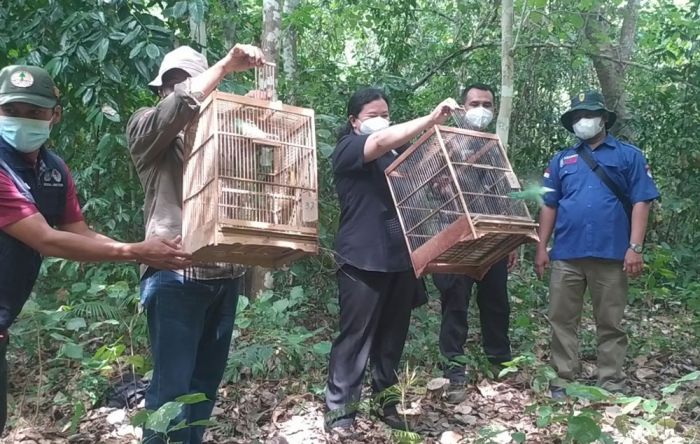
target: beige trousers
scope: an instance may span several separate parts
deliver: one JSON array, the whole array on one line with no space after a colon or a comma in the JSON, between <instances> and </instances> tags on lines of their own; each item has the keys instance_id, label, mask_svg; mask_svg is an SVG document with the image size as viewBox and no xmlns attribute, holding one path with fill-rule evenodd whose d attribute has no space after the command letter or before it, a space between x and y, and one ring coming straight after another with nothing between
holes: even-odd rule
<instances>
[{"instance_id":1,"label":"beige trousers","mask_svg":"<svg viewBox=\"0 0 700 444\"><path fill-rule=\"evenodd\" d=\"M550 298L549 319L552 329L551 354L551 363L558 375L555 385L561 386L574 380L580 368L578 332L583 306L583 298L587 287L591 297L597 333L598 386L610 390L621 390L624 386L623 364L625 359L628 343L627 335L621 326L628 295L628 280L621 261L615 261L595 259L578 259L580 260L553 261L550 284Z\"/></svg>"}]
</instances>

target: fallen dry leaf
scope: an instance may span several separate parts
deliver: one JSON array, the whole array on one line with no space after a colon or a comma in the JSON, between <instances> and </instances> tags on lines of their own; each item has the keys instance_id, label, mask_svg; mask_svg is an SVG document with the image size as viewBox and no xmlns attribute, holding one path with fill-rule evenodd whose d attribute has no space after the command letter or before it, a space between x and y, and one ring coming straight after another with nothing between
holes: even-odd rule
<instances>
[{"instance_id":1,"label":"fallen dry leaf","mask_svg":"<svg viewBox=\"0 0 700 444\"><path fill-rule=\"evenodd\" d=\"M491 398L497 396L498 392L494 389L494 385L492 385L488 380L484 379L476 386L482 396L486 398Z\"/></svg>"},{"instance_id":2,"label":"fallen dry leaf","mask_svg":"<svg viewBox=\"0 0 700 444\"><path fill-rule=\"evenodd\" d=\"M452 431L446 431L441 434L439 443L442 444L457 444L463 439L462 435Z\"/></svg>"},{"instance_id":3,"label":"fallen dry leaf","mask_svg":"<svg viewBox=\"0 0 700 444\"><path fill-rule=\"evenodd\" d=\"M454 408L455 413L459 414L466 415L470 414L473 410L473 408L469 405L465 403L461 403Z\"/></svg>"},{"instance_id":4,"label":"fallen dry leaf","mask_svg":"<svg viewBox=\"0 0 700 444\"><path fill-rule=\"evenodd\" d=\"M652 369L644 367L640 368L635 371L635 376L640 380L644 380L656 375L656 371Z\"/></svg>"},{"instance_id":5,"label":"fallen dry leaf","mask_svg":"<svg viewBox=\"0 0 700 444\"><path fill-rule=\"evenodd\" d=\"M427 390L432 391L436 391L441 390L449 384L449 379L443 378L434 378L429 381L426 386Z\"/></svg>"}]
</instances>

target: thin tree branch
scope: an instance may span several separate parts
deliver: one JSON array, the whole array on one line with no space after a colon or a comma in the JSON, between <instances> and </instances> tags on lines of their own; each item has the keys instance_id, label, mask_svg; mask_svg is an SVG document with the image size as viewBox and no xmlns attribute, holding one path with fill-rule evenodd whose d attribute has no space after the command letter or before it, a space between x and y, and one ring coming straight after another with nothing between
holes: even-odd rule
<instances>
[{"instance_id":1,"label":"thin tree branch","mask_svg":"<svg viewBox=\"0 0 700 444\"><path fill-rule=\"evenodd\" d=\"M521 32L524 27L524 23L529 15L529 11L527 8L528 1L524 0L521 12L520 21L515 37L514 37L512 46L510 49L511 53L514 52L517 46Z\"/></svg>"},{"instance_id":2,"label":"thin tree branch","mask_svg":"<svg viewBox=\"0 0 700 444\"><path fill-rule=\"evenodd\" d=\"M621 59L630 59L635 43L636 27L639 14L640 3L639 0L629 0L625 9L623 21L620 32L619 45L620 50L619 51Z\"/></svg>"},{"instance_id":3,"label":"thin tree branch","mask_svg":"<svg viewBox=\"0 0 700 444\"><path fill-rule=\"evenodd\" d=\"M426 83L430 78L436 74L455 58L461 55L470 53L476 50L491 47L499 47L501 42L485 42L475 45L469 45L459 49L450 54L437 64L433 68L410 87L413 91L414 90ZM642 69L653 72L658 70L654 67L635 62L628 60L623 60L619 58L602 54L596 54L592 52L585 52L584 54L592 58L596 57L616 62L617 63ZM531 43L519 45L514 49L536 49L540 48L559 49L566 49L571 50L578 49L577 45L564 43L556 44L543 42L541 43Z\"/></svg>"},{"instance_id":4,"label":"thin tree branch","mask_svg":"<svg viewBox=\"0 0 700 444\"><path fill-rule=\"evenodd\" d=\"M597 54L593 52L586 51L584 54L592 58L600 58L612 61L623 65L637 67L649 71L657 71L657 69L651 66L646 65L628 60L602 54ZM532 43L519 46L518 49L523 48L546 48L559 49L563 48L572 50L577 49L577 45L563 43L557 44L542 42L544 43Z\"/></svg>"},{"instance_id":5,"label":"thin tree branch","mask_svg":"<svg viewBox=\"0 0 700 444\"><path fill-rule=\"evenodd\" d=\"M488 12L483 17L473 29L472 35L470 36L469 45L472 45L474 41L477 37L479 32L480 32L484 29L487 29L490 24L492 24L498 15L498 11L500 0L495 0L492 9Z\"/></svg>"},{"instance_id":6,"label":"thin tree branch","mask_svg":"<svg viewBox=\"0 0 700 444\"><path fill-rule=\"evenodd\" d=\"M461 55L486 47L495 47L500 46L500 42L489 42L480 44L467 46L453 52L436 65L426 74L419 80L410 87L414 90L426 83L429 79L439 71L453 59Z\"/></svg>"},{"instance_id":7,"label":"thin tree branch","mask_svg":"<svg viewBox=\"0 0 700 444\"><path fill-rule=\"evenodd\" d=\"M461 21L459 21L449 16L448 15L434 9L428 9L418 8L414 10L417 12L421 12L430 13L438 16L454 24L461 24Z\"/></svg>"}]
</instances>

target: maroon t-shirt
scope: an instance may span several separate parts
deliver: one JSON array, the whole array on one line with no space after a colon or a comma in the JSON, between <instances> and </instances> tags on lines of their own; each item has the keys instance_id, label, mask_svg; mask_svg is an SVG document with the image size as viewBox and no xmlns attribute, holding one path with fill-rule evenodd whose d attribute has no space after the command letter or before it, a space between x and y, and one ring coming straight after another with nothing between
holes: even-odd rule
<instances>
[{"instance_id":1,"label":"maroon t-shirt","mask_svg":"<svg viewBox=\"0 0 700 444\"><path fill-rule=\"evenodd\" d=\"M0 170L0 229L3 229L27 217L39 212L35 204L28 201L19 191L12 180L5 172ZM66 205L62 216L58 224L63 225L78 222L84 220L80 207L74 181L69 173L66 179L67 186Z\"/></svg>"}]
</instances>

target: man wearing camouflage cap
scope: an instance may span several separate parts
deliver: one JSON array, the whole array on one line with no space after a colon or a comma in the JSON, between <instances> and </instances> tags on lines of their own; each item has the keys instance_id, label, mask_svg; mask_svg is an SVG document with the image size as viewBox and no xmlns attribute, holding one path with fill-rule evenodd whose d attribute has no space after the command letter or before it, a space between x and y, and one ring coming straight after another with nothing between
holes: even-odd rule
<instances>
[{"instance_id":1,"label":"man wearing camouflage cap","mask_svg":"<svg viewBox=\"0 0 700 444\"><path fill-rule=\"evenodd\" d=\"M229 264L199 264L187 270L172 271L151 267L142 267L141 301L146 310L154 369L152 378L146 393L146 408L153 411L182 395L202 392L208 400L185 407L174 423L184 420L188 424L209 419L226 364L233 330L240 279L244 272L242 267ZM187 46L181 46L165 55L157 76L148 86L161 98L156 106L138 109L127 123L128 147L145 193L146 237L180 235L182 226L184 128L197 117L201 101L214 91L226 74L246 70L264 63L263 53L258 48L248 45L236 45L220 60L209 68L205 56ZM150 443L175 442L198 444L202 442L205 426L199 425L173 431L166 438L144 429L144 441Z\"/></svg>"},{"instance_id":2,"label":"man wearing camouflage cap","mask_svg":"<svg viewBox=\"0 0 700 444\"><path fill-rule=\"evenodd\" d=\"M577 94L572 97L570 109L561 116L561 124L580 140L574 145L555 154L544 173L544 186L553 190L544 196L545 205L540 212L540 241L537 247L535 265L537 274L542 278L545 268L551 264L549 320L552 328L551 363L558 375L552 386L552 398L564 398L566 384L574 380L579 369L578 342L577 332L586 288L590 291L597 333L598 386L613 391L623 391L625 378L623 367L628 341L626 333L621 325L628 294L628 277L638 277L643 269L643 245L651 201L660 197L643 154L637 147L619 140L607 133L617 119L614 112L606 108L602 95L594 90ZM547 246L553 232L554 238L552 249L548 253Z\"/></svg>"},{"instance_id":3,"label":"man wearing camouflage cap","mask_svg":"<svg viewBox=\"0 0 700 444\"><path fill-rule=\"evenodd\" d=\"M45 146L52 126L59 123L61 116L59 92L49 74L40 67L13 65L0 69L0 434L6 422L7 371L6 354L9 327L18 315L29 296L36 280L43 256L52 256L81 261L138 261L154 266L178 269L189 263L189 255L181 251L176 238L168 241L157 238L144 242L132 244L121 243L93 231L86 225L79 205L74 182L63 160Z\"/></svg>"}]
</instances>

